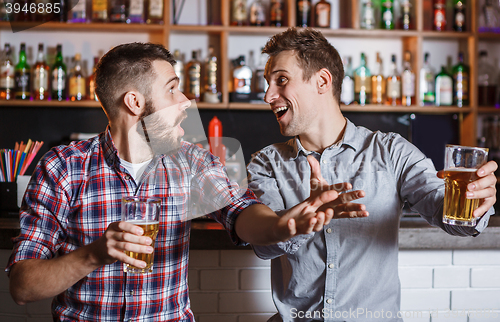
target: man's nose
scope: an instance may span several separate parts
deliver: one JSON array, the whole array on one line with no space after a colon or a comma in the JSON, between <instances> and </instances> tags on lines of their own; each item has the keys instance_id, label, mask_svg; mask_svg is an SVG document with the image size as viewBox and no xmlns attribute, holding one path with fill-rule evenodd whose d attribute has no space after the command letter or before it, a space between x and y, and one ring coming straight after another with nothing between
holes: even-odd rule
<instances>
[{"instance_id":1,"label":"man's nose","mask_svg":"<svg viewBox=\"0 0 500 322\"><path fill-rule=\"evenodd\" d=\"M274 87L275 86L270 85L269 86L264 97L264 101L269 104L279 97L278 93L277 92Z\"/></svg>"}]
</instances>

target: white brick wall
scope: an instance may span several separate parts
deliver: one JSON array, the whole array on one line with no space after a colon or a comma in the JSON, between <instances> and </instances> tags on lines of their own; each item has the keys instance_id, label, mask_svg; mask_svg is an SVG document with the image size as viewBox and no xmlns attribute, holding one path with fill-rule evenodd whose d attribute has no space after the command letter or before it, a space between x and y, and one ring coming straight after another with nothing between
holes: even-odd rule
<instances>
[{"instance_id":1,"label":"white brick wall","mask_svg":"<svg viewBox=\"0 0 500 322\"><path fill-rule=\"evenodd\" d=\"M500 250L462 250L458 251L446 250L404 250L399 253L399 271L402 290L402 308L405 322L500 322ZM191 250L189 275L190 297L193 311L198 322L264 322L276 312L271 296L270 287L270 262L258 259L251 250L211 251ZM8 279L5 273L0 273L0 322L47 322L52 321L50 313L50 299L22 306L14 303L8 291ZM0 261L5 264L10 254L9 250L0 250Z\"/></svg>"}]
</instances>

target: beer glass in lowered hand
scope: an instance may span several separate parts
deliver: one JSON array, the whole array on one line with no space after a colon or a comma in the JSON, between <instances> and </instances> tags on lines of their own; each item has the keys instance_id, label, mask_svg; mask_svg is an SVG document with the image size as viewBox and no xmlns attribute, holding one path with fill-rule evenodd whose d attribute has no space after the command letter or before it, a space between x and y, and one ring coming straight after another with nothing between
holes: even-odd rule
<instances>
[{"instance_id":1,"label":"beer glass in lowered hand","mask_svg":"<svg viewBox=\"0 0 500 322\"><path fill-rule=\"evenodd\" d=\"M477 219L473 216L473 212L479 205L479 199L466 199L467 186L469 183L478 179L476 172L483 165L487 162L488 154L488 148L483 148L452 145L446 145L444 170L445 190L445 194L443 216L443 222L447 224L466 226L475 226Z\"/></svg>"},{"instance_id":2,"label":"beer glass in lowered hand","mask_svg":"<svg viewBox=\"0 0 500 322\"><path fill-rule=\"evenodd\" d=\"M152 197L148 198L141 198L134 196L127 196L122 199L122 220L141 227L144 231L143 236L151 237L152 241L151 247L155 248L155 241L159 228L159 216L161 208L161 199ZM154 251L150 254L125 251L128 256L146 262L146 268L140 268L127 264L124 265L124 271L133 274L141 274L149 272L152 272L154 259Z\"/></svg>"}]
</instances>

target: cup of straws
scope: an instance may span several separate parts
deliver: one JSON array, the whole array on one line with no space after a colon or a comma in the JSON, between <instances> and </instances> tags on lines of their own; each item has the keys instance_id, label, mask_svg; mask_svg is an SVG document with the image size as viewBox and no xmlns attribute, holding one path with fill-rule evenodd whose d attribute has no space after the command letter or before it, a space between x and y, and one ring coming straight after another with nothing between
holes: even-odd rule
<instances>
[{"instance_id":1,"label":"cup of straws","mask_svg":"<svg viewBox=\"0 0 500 322\"><path fill-rule=\"evenodd\" d=\"M16 142L14 149L0 149L0 182L16 182L18 177L24 175L27 169L42 146L44 141L32 141L30 138L26 144L22 140L21 143Z\"/></svg>"}]
</instances>

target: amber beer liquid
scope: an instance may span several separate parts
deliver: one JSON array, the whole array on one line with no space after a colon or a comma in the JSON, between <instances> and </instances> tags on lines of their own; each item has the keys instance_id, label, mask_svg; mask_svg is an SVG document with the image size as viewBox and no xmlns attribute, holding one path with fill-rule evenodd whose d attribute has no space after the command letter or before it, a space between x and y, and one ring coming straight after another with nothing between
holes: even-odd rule
<instances>
[{"instance_id":1,"label":"amber beer liquid","mask_svg":"<svg viewBox=\"0 0 500 322\"><path fill-rule=\"evenodd\" d=\"M476 174L477 169L457 168L444 170L445 179L445 193L443 217L443 222L450 224L458 224L466 226L474 226L476 223L476 219L472 214L475 209L479 206L479 199L466 199L467 185L478 178Z\"/></svg>"},{"instance_id":2,"label":"amber beer liquid","mask_svg":"<svg viewBox=\"0 0 500 322\"><path fill-rule=\"evenodd\" d=\"M154 251L150 254L141 253L137 253L129 251L125 251L126 255L138 260L146 262L146 268L140 268L127 264L124 269L125 272L136 273L143 273L152 272L154 259ZM150 237L152 240L151 248L152 246L154 250L155 240L159 230L159 221L150 222L142 221L127 221L140 227L144 230L144 236Z\"/></svg>"}]
</instances>

